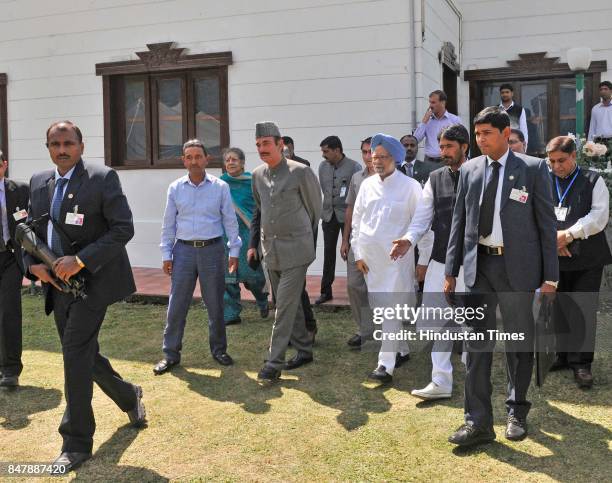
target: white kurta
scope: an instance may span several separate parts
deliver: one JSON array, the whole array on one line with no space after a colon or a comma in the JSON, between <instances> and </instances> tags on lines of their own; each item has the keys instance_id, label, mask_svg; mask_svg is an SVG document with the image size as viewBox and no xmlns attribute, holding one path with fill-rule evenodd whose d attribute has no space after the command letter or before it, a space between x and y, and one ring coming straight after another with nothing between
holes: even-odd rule
<instances>
[{"instance_id":1,"label":"white kurta","mask_svg":"<svg viewBox=\"0 0 612 483\"><path fill-rule=\"evenodd\" d=\"M389 256L393 240L401 238L407 231L422 195L422 189L420 183L396 170L393 174L382 180L379 175L372 176L363 181L356 200L353 211L351 244L356 260L362 259L370 269L366 277L369 292L405 293L414 291L414 248L412 247L404 257L393 262ZM420 260L425 260L423 264L428 263L432 247L432 236L425 236L419 244Z\"/></svg>"},{"instance_id":2,"label":"white kurta","mask_svg":"<svg viewBox=\"0 0 612 483\"><path fill-rule=\"evenodd\" d=\"M373 309L405 304L414 305L414 299L409 296L414 293L415 280L414 251L413 246L404 257L394 262L389 255L393 240L401 238L407 231L422 195L422 189L420 183L396 170L393 174L382 180L379 175L374 175L363 181L353 209L351 244L356 260L363 260L370 269L366 277L370 304ZM383 339L378 364L384 366L389 374L393 374L396 352L408 353L407 341L394 339L390 341ZM389 334L399 334L402 330L401 320L384 318L382 325L383 337ZM429 260L432 247L432 236L424 237L419 245L420 259Z\"/></svg>"}]
</instances>

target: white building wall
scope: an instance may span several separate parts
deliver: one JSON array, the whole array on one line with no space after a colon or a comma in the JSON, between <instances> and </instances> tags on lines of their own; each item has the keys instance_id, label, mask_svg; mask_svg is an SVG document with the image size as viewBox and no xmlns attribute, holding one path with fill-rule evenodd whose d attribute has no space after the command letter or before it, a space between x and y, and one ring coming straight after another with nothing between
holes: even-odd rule
<instances>
[{"instance_id":1,"label":"white building wall","mask_svg":"<svg viewBox=\"0 0 612 483\"><path fill-rule=\"evenodd\" d=\"M327 135L336 134L343 140L347 155L360 161L359 140L380 131L399 136L410 129L410 3L404 0L148 0L99 0L84 2L61 0L0 0L0 71L8 74L8 117L12 176L26 181L33 172L51 166L44 144L44 131L53 120L71 119L81 127L85 136L87 161L103 163L102 79L95 76L95 63L137 59L133 52L146 50L145 43L173 41L193 54L232 50L234 63L229 69L229 110L231 143L247 151L247 168L251 169L260 163L254 151L253 126L259 120L276 120L284 133L295 138L297 153L310 160L316 172L320 159L319 142ZM134 214L136 236L128 247L133 265L159 267L159 235L167 185L183 173L179 170L120 171L120 176ZM311 267L311 273L321 273L322 250L320 245L317 260ZM344 265L338 257L338 273L344 273Z\"/></svg>"},{"instance_id":2,"label":"white building wall","mask_svg":"<svg viewBox=\"0 0 612 483\"><path fill-rule=\"evenodd\" d=\"M417 88L416 109L416 122L420 123L429 105L428 96L433 90L442 89L443 79L443 68L438 56L444 42L451 42L455 47L457 54L459 53L460 39L460 23L458 15L454 12L451 6L452 2L448 2L444 0L427 0L421 1L413 0L415 10L415 35L416 71L415 75ZM423 158L422 149L418 155L419 160Z\"/></svg>"},{"instance_id":3,"label":"white building wall","mask_svg":"<svg viewBox=\"0 0 612 483\"><path fill-rule=\"evenodd\" d=\"M446 0L425 0L425 2L416 2L417 7L416 12L417 42L417 48L418 73L417 82L419 95L418 102L417 122L420 122L428 106L428 96L433 90L442 89L443 81L442 75L443 69L438 56L444 42L451 42L455 47L455 52L459 54L460 40L460 23L459 18ZM420 7L424 4L424 14Z\"/></svg>"},{"instance_id":4,"label":"white building wall","mask_svg":"<svg viewBox=\"0 0 612 483\"><path fill-rule=\"evenodd\" d=\"M505 67L507 60L518 59L518 53L547 52L547 57L560 57L560 62L567 62L566 51L573 47L590 47L593 51L593 60L607 60L608 67L612 65L612 4L605 0L590 0L586 2L578 2L567 0L511 0L507 1L491 0L456 0L464 18L463 27L464 34L462 70ZM462 81L460 91L460 115L466 120L469 115L469 84ZM612 75L609 70L602 74L602 80L612 80Z\"/></svg>"}]
</instances>

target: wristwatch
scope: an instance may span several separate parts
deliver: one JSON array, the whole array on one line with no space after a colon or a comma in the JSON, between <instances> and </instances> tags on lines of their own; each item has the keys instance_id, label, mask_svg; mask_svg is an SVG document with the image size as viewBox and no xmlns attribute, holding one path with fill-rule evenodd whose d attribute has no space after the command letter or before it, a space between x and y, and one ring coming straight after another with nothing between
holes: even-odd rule
<instances>
[{"instance_id":1,"label":"wristwatch","mask_svg":"<svg viewBox=\"0 0 612 483\"><path fill-rule=\"evenodd\" d=\"M556 288L558 288L558 283L560 282L556 281L545 281L544 283L548 284Z\"/></svg>"},{"instance_id":2,"label":"wristwatch","mask_svg":"<svg viewBox=\"0 0 612 483\"><path fill-rule=\"evenodd\" d=\"M75 259L80 268L84 268L85 266L85 265L78 256L75 256Z\"/></svg>"},{"instance_id":3,"label":"wristwatch","mask_svg":"<svg viewBox=\"0 0 612 483\"><path fill-rule=\"evenodd\" d=\"M567 230L565 234L565 237L566 241L568 244L571 243L574 239L573 235L571 234L569 230Z\"/></svg>"}]
</instances>

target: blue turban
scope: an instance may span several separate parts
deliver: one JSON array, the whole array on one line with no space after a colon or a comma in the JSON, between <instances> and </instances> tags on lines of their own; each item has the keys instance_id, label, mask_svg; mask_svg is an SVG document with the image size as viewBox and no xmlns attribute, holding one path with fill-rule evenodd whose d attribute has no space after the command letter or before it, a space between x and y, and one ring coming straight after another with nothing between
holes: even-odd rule
<instances>
[{"instance_id":1,"label":"blue turban","mask_svg":"<svg viewBox=\"0 0 612 483\"><path fill-rule=\"evenodd\" d=\"M406 152L404 147L399 140L391 136L381 133L379 133L372 137L371 144L371 150L374 151L377 146L381 146L394 158L396 165L400 165L405 159L405 154Z\"/></svg>"}]
</instances>

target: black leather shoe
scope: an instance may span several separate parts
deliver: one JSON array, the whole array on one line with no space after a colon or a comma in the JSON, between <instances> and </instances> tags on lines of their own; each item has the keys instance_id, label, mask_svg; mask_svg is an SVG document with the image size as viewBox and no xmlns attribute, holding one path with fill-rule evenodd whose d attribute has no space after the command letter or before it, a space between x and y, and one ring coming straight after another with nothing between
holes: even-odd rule
<instances>
[{"instance_id":1,"label":"black leather shoe","mask_svg":"<svg viewBox=\"0 0 612 483\"><path fill-rule=\"evenodd\" d=\"M317 300L315 301L315 305L319 305L324 303L333 299L333 296L329 294L321 294Z\"/></svg>"},{"instance_id":2,"label":"black leather shoe","mask_svg":"<svg viewBox=\"0 0 612 483\"><path fill-rule=\"evenodd\" d=\"M134 390L136 394L136 404L134 409L127 411L130 422L133 427L140 428L146 426L146 412L145 407L142 401L143 394L142 387L134 385Z\"/></svg>"},{"instance_id":3,"label":"black leather shoe","mask_svg":"<svg viewBox=\"0 0 612 483\"><path fill-rule=\"evenodd\" d=\"M264 366L259 372L257 378L258 381L264 383L272 383L277 381L280 379L281 371L269 366Z\"/></svg>"},{"instance_id":4,"label":"black leather shoe","mask_svg":"<svg viewBox=\"0 0 612 483\"><path fill-rule=\"evenodd\" d=\"M526 419L522 418L518 418L510 414L507 419L507 427L505 433L506 439L513 441L520 441L524 439L528 434L527 430L527 426Z\"/></svg>"},{"instance_id":5,"label":"black leather shoe","mask_svg":"<svg viewBox=\"0 0 612 483\"><path fill-rule=\"evenodd\" d=\"M169 371L174 366L179 364L179 361L173 361L165 359L163 359L160 361L154 366L153 371L155 375L159 375L164 374L164 373Z\"/></svg>"},{"instance_id":6,"label":"black leather shoe","mask_svg":"<svg viewBox=\"0 0 612 483\"><path fill-rule=\"evenodd\" d=\"M0 387L9 389L13 389L18 387L19 385L19 380L18 376L14 376L4 375L0 378Z\"/></svg>"},{"instance_id":7,"label":"black leather shoe","mask_svg":"<svg viewBox=\"0 0 612 483\"><path fill-rule=\"evenodd\" d=\"M53 474L58 475L67 474L71 471L76 469L83 463L92 457L92 453L74 452L62 452L56 460L52 464Z\"/></svg>"},{"instance_id":8,"label":"black leather shoe","mask_svg":"<svg viewBox=\"0 0 612 483\"><path fill-rule=\"evenodd\" d=\"M463 447L486 443L494 441L496 437L494 430L491 428L482 428L469 424L464 424L452 435L447 439L451 443Z\"/></svg>"},{"instance_id":9,"label":"black leather shoe","mask_svg":"<svg viewBox=\"0 0 612 483\"><path fill-rule=\"evenodd\" d=\"M269 314L269 307L267 306L264 308L260 309L260 315L262 319L264 319L268 318Z\"/></svg>"},{"instance_id":10,"label":"black leather shoe","mask_svg":"<svg viewBox=\"0 0 612 483\"><path fill-rule=\"evenodd\" d=\"M551 366L549 370L549 372L554 372L569 369L570 367L567 361L568 360L562 357L558 356L557 356L554 362Z\"/></svg>"},{"instance_id":11,"label":"black leather shoe","mask_svg":"<svg viewBox=\"0 0 612 483\"><path fill-rule=\"evenodd\" d=\"M396 356L396 360L395 367L398 368L402 366L402 365L410 360L410 354L403 355L403 356L399 353L398 352Z\"/></svg>"},{"instance_id":12,"label":"black leather shoe","mask_svg":"<svg viewBox=\"0 0 612 483\"><path fill-rule=\"evenodd\" d=\"M290 370L295 369L307 364L313 362L313 355L308 356L298 353L291 359L285 363L284 370Z\"/></svg>"},{"instance_id":13,"label":"black leather shoe","mask_svg":"<svg viewBox=\"0 0 612 483\"><path fill-rule=\"evenodd\" d=\"M222 353L218 354L213 354L213 358L220 364L225 366L229 366L233 364L234 362L232 358L226 353Z\"/></svg>"},{"instance_id":14,"label":"black leather shoe","mask_svg":"<svg viewBox=\"0 0 612 483\"><path fill-rule=\"evenodd\" d=\"M593 377L590 369L584 368L574 369L574 378L579 388L590 389L593 385Z\"/></svg>"},{"instance_id":15,"label":"black leather shoe","mask_svg":"<svg viewBox=\"0 0 612 483\"><path fill-rule=\"evenodd\" d=\"M392 375L386 372L386 367L380 364L374 371L369 374L368 378L383 383L390 383L392 380Z\"/></svg>"},{"instance_id":16,"label":"black leather shoe","mask_svg":"<svg viewBox=\"0 0 612 483\"><path fill-rule=\"evenodd\" d=\"M351 348L353 349L357 349L361 347L362 342L362 338L359 334L355 334L347 341L347 345Z\"/></svg>"},{"instance_id":17,"label":"black leather shoe","mask_svg":"<svg viewBox=\"0 0 612 483\"><path fill-rule=\"evenodd\" d=\"M226 321L225 320L225 324L226 326L242 324L240 323L242 322L240 317L237 317L237 318Z\"/></svg>"}]
</instances>

